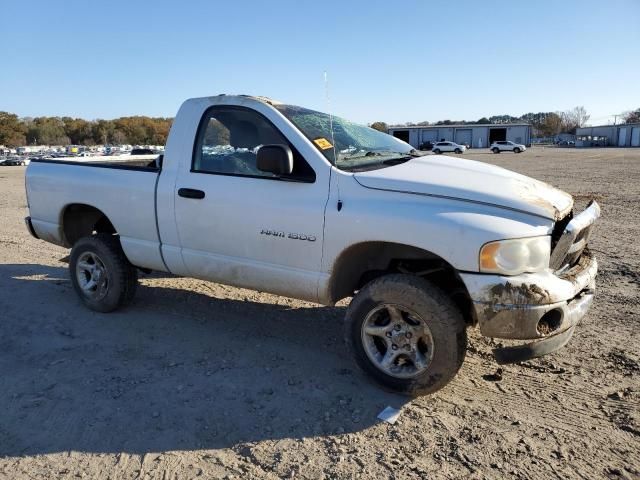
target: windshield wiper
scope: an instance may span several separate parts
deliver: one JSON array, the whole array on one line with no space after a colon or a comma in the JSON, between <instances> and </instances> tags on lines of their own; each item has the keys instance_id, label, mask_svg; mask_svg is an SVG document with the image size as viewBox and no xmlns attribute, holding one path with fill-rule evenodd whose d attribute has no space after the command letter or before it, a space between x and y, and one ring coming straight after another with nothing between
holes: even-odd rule
<instances>
[{"instance_id":1,"label":"windshield wiper","mask_svg":"<svg viewBox=\"0 0 640 480\"><path fill-rule=\"evenodd\" d=\"M364 158L374 156L379 156L383 154L376 152L372 151L368 151L364 153L361 151L348 155L342 156L341 160L351 160L359 158Z\"/></svg>"},{"instance_id":2,"label":"windshield wiper","mask_svg":"<svg viewBox=\"0 0 640 480\"><path fill-rule=\"evenodd\" d=\"M392 166L400 164L405 163L415 157L413 156L404 156L406 157L402 157L391 159L386 160L382 162L383 164Z\"/></svg>"},{"instance_id":3,"label":"windshield wiper","mask_svg":"<svg viewBox=\"0 0 640 480\"><path fill-rule=\"evenodd\" d=\"M427 154L424 152L422 152L415 149L413 149L406 153L412 157L419 157L424 156Z\"/></svg>"}]
</instances>

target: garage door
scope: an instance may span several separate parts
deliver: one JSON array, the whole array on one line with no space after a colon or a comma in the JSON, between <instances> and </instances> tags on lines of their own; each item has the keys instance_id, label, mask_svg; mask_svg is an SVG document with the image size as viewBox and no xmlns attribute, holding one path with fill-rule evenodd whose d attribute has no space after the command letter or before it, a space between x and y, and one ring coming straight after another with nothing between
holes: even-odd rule
<instances>
[{"instance_id":1,"label":"garage door","mask_svg":"<svg viewBox=\"0 0 640 480\"><path fill-rule=\"evenodd\" d=\"M640 145L640 127L634 127L632 128L631 141L631 146L639 147Z\"/></svg>"},{"instance_id":2,"label":"garage door","mask_svg":"<svg viewBox=\"0 0 640 480\"><path fill-rule=\"evenodd\" d=\"M467 145L471 146L472 138L472 130L470 129L457 129L455 135L455 142L462 145Z\"/></svg>"},{"instance_id":3,"label":"garage door","mask_svg":"<svg viewBox=\"0 0 640 480\"><path fill-rule=\"evenodd\" d=\"M493 142L500 141L505 141L507 140L506 135L507 129L505 128L490 128L489 133L489 143L492 144Z\"/></svg>"},{"instance_id":4,"label":"garage door","mask_svg":"<svg viewBox=\"0 0 640 480\"><path fill-rule=\"evenodd\" d=\"M626 145L626 136L627 130L626 128L622 128L619 131L618 147L622 147Z\"/></svg>"},{"instance_id":5,"label":"garage door","mask_svg":"<svg viewBox=\"0 0 640 480\"><path fill-rule=\"evenodd\" d=\"M421 141L424 143L425 142L429 142L435 143L437 140L437 130L433 130L431 129L429 130L422 130L422 137Z\"/></svg>"},{"instance_id":6,"label":"garage door","mask_svg":"<svg viewBox=\"0 0 640 480\"><path fill-rule=\"evenodd\" d=\"M408 143L409 141L409 130L397 130L392 132L393 136L403 141Z\"/></svg>"}]
</instances>

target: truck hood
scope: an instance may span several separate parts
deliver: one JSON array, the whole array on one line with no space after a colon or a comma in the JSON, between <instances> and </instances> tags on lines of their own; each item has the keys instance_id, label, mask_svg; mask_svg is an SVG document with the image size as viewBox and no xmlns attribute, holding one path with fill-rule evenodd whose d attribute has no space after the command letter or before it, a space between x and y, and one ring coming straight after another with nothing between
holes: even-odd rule
<instances>
[{"instance_id":1,"label":"truck hood","mask_svg":"<svg viewBox=\"0 0 640 480\"><path fill-rule=\"evenodd\" d=\"M562 218L569 212L573 205L573 199L570 195L545 183L503 168L476 161L438 155L428 155L421 157L413 158L405 163L382 169L355 173L354 177L362 186L374 189L432 196L481 203L524 212L555 220Z\"/></svg>"}]
</instances>

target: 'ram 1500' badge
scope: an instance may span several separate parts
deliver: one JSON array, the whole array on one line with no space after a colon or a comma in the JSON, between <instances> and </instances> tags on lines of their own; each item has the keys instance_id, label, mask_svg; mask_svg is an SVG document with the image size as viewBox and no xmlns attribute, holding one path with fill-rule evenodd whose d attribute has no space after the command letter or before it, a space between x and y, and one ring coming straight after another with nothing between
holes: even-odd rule
<instances>
[{"instance_id":1,"label":"'ram 1500' badge","mask_svg":"<svg viewBox=\"0 0 640 480\"><path fill-rule=\"evenodd\" d=\"M316 237L314 236L296 233L286 233L282 231L277 231L262 229L260 234L265 235L283 238L287 238L297 240L308 241L312 242L316 241Z\"/></svg>"}]
</instances>

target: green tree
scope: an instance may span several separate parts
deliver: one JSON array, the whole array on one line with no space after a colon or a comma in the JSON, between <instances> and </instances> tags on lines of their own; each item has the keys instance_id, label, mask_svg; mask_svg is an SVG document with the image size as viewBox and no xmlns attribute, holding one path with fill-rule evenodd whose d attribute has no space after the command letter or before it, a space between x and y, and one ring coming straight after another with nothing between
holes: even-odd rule
<instances>
[{"instance_id":1,"label":"green tree","mask_svg":"<svg viewBox=\"0 0 640 480\"><path fill-rule=\"evenodd\" d=\"M111 121L100 119L92 122L91 129L92 133L91 137L93 141L97 144L108 144L111 140L115 127Z\"/></svg>"},{"instance_id":2,"label":"green tree","mask_svg":"<svg viewBox=\"0 0 640 480\"><path fill-rule=\"evenodd\" d=\"M110 144L120 144L127 143L145 145L162 145L166 142L173 118L137 116L120 118L112 120L100 120L88 121L80 118L64 117L53 117L19 118L14 114L6 112L0 112L0 144L11 146L18 146L28 144L40 144L59 145L76 144L81 145Z\"/></svg>"},{"instance_id":3,"label":"green tree","mask_svg":"<svg viewBox=\"0 0 640 480\"><path fill-rule=\"evenodd\" d=\"M381 121L378 121L371 124L370 127L376 130L380 131L387 134L389 126L386 123Z\"/></svg>"},{"instance_id":4,"label":"green tree","mask_svg":"<svg viewBox=\"0 0 640 480\"><path fill-rule=\"evenodd\" d=\"M0 111L0 145L4 145L13 147L26 145L26 127L24 123L20 121L17 115L2 111Z\"/></svg>"},{"instance_id":5,"label":"green tree","mask_svg":"<svg viewBox=\"0 0 640 480\"><path fill-rule=\"evenodd\" d=\"M71 143L79 145L88 143L91 144L95 144L93 137L92 123L83 119L77 118L62 117L66 136L69 137Z\"/></svg>"},{"instance_id":6,"label":"green tree","mask_svg":"<svg viewBox=\"0 0 640 480\"><path fill-rule=\"evenodd\" d=\"M64 121L58 117L37 117L27 123L27 140L28 144L60 145L66 145L70 143L70 138L66 135Z\"/></svg>"},{"instance_id":7,"label":"green tree","mask_svg":"<svg viewBox=\"0 0 640 480\"><path fill-rule=\"evenodd\" d=\"M521 120L517 117L514 117L510 115L495 115L497 116L493 116L489 117L490 122L493 123L498 124L515 123Z\"/></svg>"},{"instance_id":8,"label":"green tree","mask_svg":"<svg viewBox=\"0 0 640 480\"><path fill-rule=\"evenodd\" d=\"M545 118L539 129L540 134L545 137L550 137L554 136L563 131L563 119L560 113L549 113Z\"/></svg>"},{"instance_id":9,"label":"green tree","mask_svg":"<svg viewBox=\"0 0 640 480\"><path fill-rule=\"evenodd\" d=\"M623 118L626 124L627 123L640 123L640 108L637 109L633 111L630 111L625 113Z\"/></svg>"}]
</instances>

